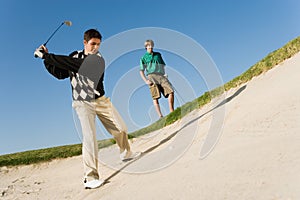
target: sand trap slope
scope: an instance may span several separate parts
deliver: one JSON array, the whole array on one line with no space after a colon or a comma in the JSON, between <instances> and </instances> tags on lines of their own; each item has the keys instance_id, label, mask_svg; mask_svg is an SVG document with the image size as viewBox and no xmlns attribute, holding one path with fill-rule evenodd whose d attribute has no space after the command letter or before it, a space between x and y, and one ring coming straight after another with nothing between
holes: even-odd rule
<instances>
[{"instance_id":1,"label":"sand trap slope","mask_svg":"<svg viewBox=\"0 0 300 200\"><path fill-rule=\"evenodd\" d=\"M132 147L137 150L143 151L144 155L136 161L124 164L118 160L117 148L114 146L99 151L102 178L106 180L106 184L95 190L84 190L82 183L82 165L80 156L42 164L10 168L1 168L0 199L128 199L206 199L211 200L230 199L253 199L257 200L276 199L300 199L300 90L300 54L298 54L273 69L242 86L228 92L221 106L216 106L221 102L217 101L206 106L202 109L193 112L175 124L132 141ZM219 113L224 114L224 120L217 121L222 124L222 131L217 144L207 157L200 159L200 150L207 134L215 128L214 115Z\"/></svg>"}]
</instances>

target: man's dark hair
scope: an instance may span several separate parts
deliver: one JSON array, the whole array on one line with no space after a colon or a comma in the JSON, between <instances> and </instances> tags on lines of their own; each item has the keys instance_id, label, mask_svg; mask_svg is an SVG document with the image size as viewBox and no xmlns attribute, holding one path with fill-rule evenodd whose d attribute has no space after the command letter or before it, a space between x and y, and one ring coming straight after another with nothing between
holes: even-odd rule
<instances>
[{"instance_id":1,"label":"man's dark hair","mask_svg":"<svg viewBox=\"0 0 300 200\"><path fill-rule=\"evenodd\" d=\"M90 29L86 31L85 30L84 36L84 40L88 41L93 38L97 38L101 40L102 40L102 36L98 30L94 29Z\"/></svg>"}]
</instances>

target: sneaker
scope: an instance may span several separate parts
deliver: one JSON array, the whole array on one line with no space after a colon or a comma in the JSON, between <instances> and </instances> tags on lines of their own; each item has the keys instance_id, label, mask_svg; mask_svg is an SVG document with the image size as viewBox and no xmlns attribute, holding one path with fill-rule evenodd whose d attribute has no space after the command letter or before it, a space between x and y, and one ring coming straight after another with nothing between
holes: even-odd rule
<instances>
[{"instance_id":1,"label":"sneaker","mask_svg":"<svg viewBox=\"0 0 300 200\"><path fill-rule=\"evenodd\" d=\"M141 152L135 152L129 151L129 152L125 150L126 151L123 151L120 155L120 159L125 162L131 160L138 158L141 154Z\"/></svg>"},{"instance_id":2,"label":"sneaker","mask_svg":"<svg viewBox=\"0 0 300 200\"><path fill-rule=\"evenodd\" d=\"M84 184L85 189L94 189L99 187L105 182L102 180L93 180L89 181L85 181Z\"/></svg>"}]
</instances>

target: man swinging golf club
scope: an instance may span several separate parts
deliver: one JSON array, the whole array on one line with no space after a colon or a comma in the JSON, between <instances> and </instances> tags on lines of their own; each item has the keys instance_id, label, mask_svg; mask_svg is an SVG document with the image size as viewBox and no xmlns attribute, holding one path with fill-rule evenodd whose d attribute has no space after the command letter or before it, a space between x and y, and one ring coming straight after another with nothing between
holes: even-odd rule
<instances>
[{"instance_id":1,"label":"man swinging golf club","mask_svg":"<svg viewBox=\"0 0 300 200\"><path fill-rule=\"evenodd\" d=\"M50 54L45 46L41 45L34 53L34 55L44 60L44 64L48 72L58 79L64 79L69 77L72 89L72 93L73 101L72 106L76 111L81 124L83 139L82 153L84 168L84 187L90 189L100 187L104 181L100 179L98 168L98 145L96 137L95 117L97 116L107 130L115 139L120 151L120 159L123 161L131 160L136 158L142 154L139 152L132 152L128 141L127 128L118 112L112 104L109 98L104 95L105 93L103 83L105 65L105 61L99 51L102 35L95 29L90 29L85 32L83 42L84 46L84 50L79 51L75 51L68 56Z\"/></svg>"}]
</instances>

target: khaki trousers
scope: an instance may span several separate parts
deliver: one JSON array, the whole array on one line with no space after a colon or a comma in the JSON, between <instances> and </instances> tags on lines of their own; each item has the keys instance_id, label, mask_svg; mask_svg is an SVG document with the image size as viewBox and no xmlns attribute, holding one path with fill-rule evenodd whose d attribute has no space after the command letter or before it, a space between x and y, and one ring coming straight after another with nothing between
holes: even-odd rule
<instances>
[{"instance_id":1,"label":"khaki trousers","mask_svg":"<svg viewBox=\"0 0 300 200\"><path fill-rule=\"evenodd\" d=\"M103 125L106 129L114 138L116 142L119 147L121 153L125 150L130 151L130 146L128 140L127 132L127 128L123 120L113 105L108 97L103 96L91 102L85 101L73 101L72 105L76 112L80 121L82 132L83 139L82 144L82 152L84 168L84 179L90 180L99 179L98 160L98 145L96 135L96 126L95 121L96 115L99 119Z\"/></svg>"}]
</instances>

